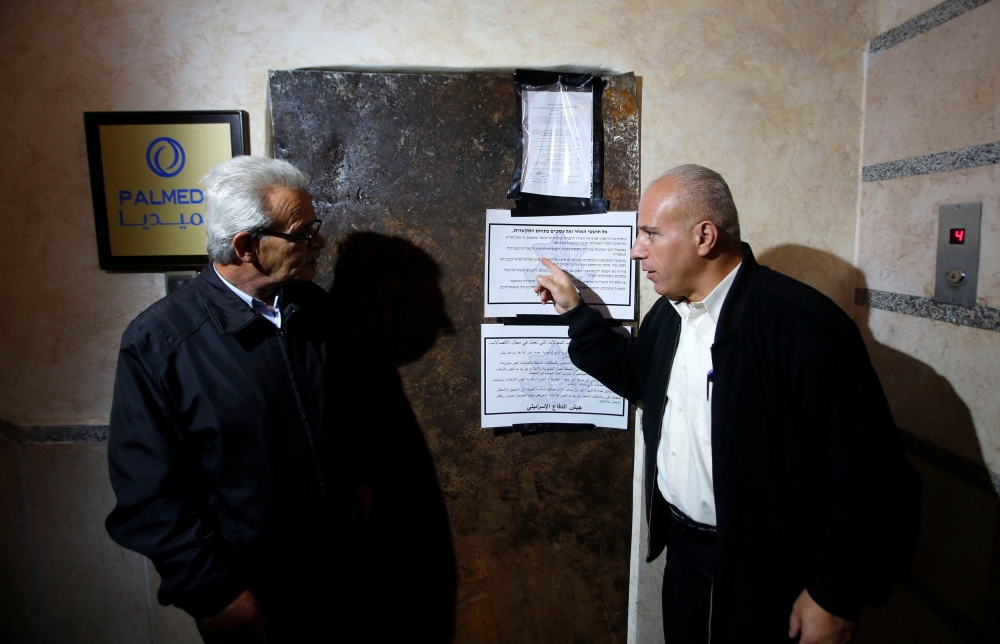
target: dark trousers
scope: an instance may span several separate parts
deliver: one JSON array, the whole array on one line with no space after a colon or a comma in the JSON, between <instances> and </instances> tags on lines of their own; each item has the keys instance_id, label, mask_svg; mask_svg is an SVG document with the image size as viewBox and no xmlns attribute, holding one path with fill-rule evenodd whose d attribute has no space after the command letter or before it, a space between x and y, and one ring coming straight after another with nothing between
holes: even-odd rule
<instances>
[{"instance_id":1,"label":"dark trousers","mask_svg":"<svg viewBox=\"0 0 1000 644\"><path fill-rule=\"evenodd\" d=\"M707 532L685 525L671 516L668 520L666 561L662 593L662 609L665 644L704 644L709 641L712 585L715 557L715 533Z\"/></svg>"}]
</instances>

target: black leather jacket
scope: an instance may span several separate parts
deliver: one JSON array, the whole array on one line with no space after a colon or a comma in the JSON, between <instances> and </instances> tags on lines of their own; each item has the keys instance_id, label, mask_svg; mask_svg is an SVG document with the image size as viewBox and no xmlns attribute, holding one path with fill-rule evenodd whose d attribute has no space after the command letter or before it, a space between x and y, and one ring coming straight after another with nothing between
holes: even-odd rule
<instances>
[{"instance_id":1,"label":"black leather jacket","mask_svg":"<svg viewBox=\"0 0 1000 644\"><path fill-rule=\"evenodd\" d=\"M110 536L122 546L149 556L162 578L158 599L165 604L175 604L197 617L213 615L229 604L244 588L265 585L275 589L297 586L301 576L315 570L329 548L331 521L337 502L325 445L330 409L324 385L332 351L328 295L311 282L286 286L281 291L282 330L260 317L224 284L210 264L188 287L153 304L130 324L122 337L111 412L108 451L111 481L118 503L105 522Z\"/></svg>"}]
</instances>

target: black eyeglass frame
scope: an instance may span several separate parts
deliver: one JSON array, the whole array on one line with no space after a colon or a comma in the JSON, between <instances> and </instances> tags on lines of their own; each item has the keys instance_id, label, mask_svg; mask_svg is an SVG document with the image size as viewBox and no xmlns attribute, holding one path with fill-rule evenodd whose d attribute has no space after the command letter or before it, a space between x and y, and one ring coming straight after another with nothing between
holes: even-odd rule
<instances>
[{"instance_id":1,"label":"black eyeglass frame","mask_svg":"<svg viewBox=\"0 0 1000 644\"><path fill-rule=\"evenodd\" d=\"M309 226L313 229L311 233L303 235L277 232L265 229L252 231L255 237L275 236L289 241L298 242L305 242L307 246L311 246L313 241L319 233L325 221L316 218Z\"/></svg>"}]
</instances>

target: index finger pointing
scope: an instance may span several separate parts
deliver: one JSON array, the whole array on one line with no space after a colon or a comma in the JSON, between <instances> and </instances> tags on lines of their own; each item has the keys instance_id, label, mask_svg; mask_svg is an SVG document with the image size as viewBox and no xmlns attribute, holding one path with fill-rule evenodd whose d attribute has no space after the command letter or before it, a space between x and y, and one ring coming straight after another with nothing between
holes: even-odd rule
<instances>
[{"instance_id":1,"label":"index finger pointing","mask_svg":"<svg viewBox=\"0 0 1000 644\"><path fill-rule=\"evenodd\" d=\"M555 263L550 260L546 258L541 258L540 262L554 274L560 274L565 273Z\"/></svg>"}]
</instances>

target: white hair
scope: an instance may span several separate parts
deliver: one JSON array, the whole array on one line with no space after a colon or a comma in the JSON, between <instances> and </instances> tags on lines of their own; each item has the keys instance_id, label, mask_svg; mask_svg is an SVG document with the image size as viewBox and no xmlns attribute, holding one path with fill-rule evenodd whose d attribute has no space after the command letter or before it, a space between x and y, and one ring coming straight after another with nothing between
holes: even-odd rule
<instances>
[{"instance_id":1,"label":"white hair","mask_svg":"<svg viewBox=\"0 0 1000 644\"><path fill-rule=\"evenodd\" d=\"M737 243L741 240L738 213L730 190L726 182L720 174L708 168L693 164L686 164L671 169L655 182L671 178L682 191L682 198L689 209L692 224L699 220L708 219Z\"/></svg>"},{"instance_id":2,"label":"white hair","mask_svg":"<svg viewBox=\"0 0 1000 644\"><path fill-rule=\"evenodd\" d=\"M267 229L272 222L270 205L267 200L268 194L276 188L286 188L294 190L307 190L309 177L286 161L257 156L237 156L213 167L204 177L205 193L205 203L206 251L211 261L223 265L232 263L237 259L232 244L233 239L239 232L253 232Z\"/></svg>"}]
</instances>

